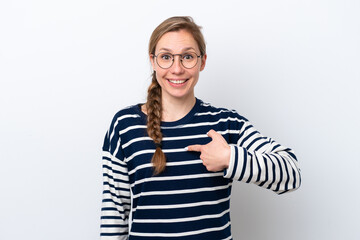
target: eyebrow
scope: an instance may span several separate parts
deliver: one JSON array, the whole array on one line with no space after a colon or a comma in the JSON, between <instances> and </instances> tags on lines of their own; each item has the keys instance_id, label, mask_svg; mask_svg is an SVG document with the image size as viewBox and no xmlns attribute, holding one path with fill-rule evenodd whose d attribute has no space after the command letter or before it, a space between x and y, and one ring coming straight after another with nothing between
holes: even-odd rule
<instances>
[{"instance_id":1,"label":"eyebrow","mask_svg":"<svg viewBox=\"0 0 360 240\"><path fill-rule=\"evenodd\" d=\"M189 47L182 49L182 53L184 51L191 50L197 51L192 47ZM163 50L166 51L171 52L173 51L167 48L160 48L159 51Z\"/></svg>"}]
</instances>

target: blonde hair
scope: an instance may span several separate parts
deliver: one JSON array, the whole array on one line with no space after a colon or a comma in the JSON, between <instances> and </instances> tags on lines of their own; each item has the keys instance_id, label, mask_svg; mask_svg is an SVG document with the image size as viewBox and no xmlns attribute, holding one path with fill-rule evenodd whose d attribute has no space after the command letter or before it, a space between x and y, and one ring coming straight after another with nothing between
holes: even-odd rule
<instances>
[{"instance_id":1,"label":"blonde hair","mask_svg":"<svg viewBox=\"0 0 360 240\"><path fill-rule=\"evenodd\" d=\"M162 140L163 136L161 130L162 108L162 91L160 85L158 84L155 71L152 74L152 81L148 89L147 103L145 104L147 113L147 132L150 138L152 138L156 146L156 149L151 161L153 164L153 170L155 175L157 175L164 171L166 167L166 157L162 149ZM206 54L206 45L200 26L196 25L192 18L187 16L181 16L177 17L171 17L162 22L153 32L150 38L149 45L149 54L155 54L156 45L164 34L175 31L185 30L192 34L193 37L197 43L200 51L200 55L203 56Z\"/></svg>"}]
</instances>

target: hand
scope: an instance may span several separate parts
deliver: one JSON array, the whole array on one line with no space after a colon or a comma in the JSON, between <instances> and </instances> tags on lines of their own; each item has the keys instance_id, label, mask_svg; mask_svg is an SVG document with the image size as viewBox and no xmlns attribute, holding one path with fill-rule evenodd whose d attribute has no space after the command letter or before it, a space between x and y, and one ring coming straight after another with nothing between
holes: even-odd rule
<instances>
[{"instance_id":1,"label":"hand","mask_svg":"<svg viewBox=\"0 0 360 240\"><path fill-rule=\"evenodd\" d=\"M208 171L216 172L223 170L229 166L230 156L231 152L230 147L222 136L222 135L213 130L211 130L206 134L213 139L211 142L205 145L191 145L187 147L187 151L194 151L201 152L200 159L202 159L204 165Z\"/></svg>"}]
</instances>

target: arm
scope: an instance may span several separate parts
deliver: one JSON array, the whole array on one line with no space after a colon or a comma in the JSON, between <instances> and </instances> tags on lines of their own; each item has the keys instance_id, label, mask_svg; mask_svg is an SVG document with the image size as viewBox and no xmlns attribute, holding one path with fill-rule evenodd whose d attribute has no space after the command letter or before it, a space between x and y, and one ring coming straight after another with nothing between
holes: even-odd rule
<instances>
[{"instance_id":1,"label":"arm","mask_svg":"<svg viewBox=\"0 0 360 240\"><path fill-rule=\"evenodd\" d=\"M234 179L248 183L254 183L261 187L267 188L279 194L295 190L300 187L301 181L300 171L296 157L291 149L282 146L274 141L273 139L262 136L248 121L245 121L239 133L239 138L237 144L230 146L231 154L228 168L224 172L224 177Z\"/></svg>"},{"instance_id":2,"label":"arm","mask_svg":"<svg viewBox=\"0 0 360 240\"><path fill-rule=\"evenodd\" d=\"M299 188L301 181L300 170L298 166L297 160L292 150L284 147L269 138L263 136L250 125L248 121L240 120L241 123L237 129L239 133L236 138L237 144L229 146L223 136L213 130L208 131L208 136L212 138L211 142L205 145L193 145L186 147L190 151L196 151L201 152L200 158L201 158L208 171L220 171L224 170L224 177L248 183L253 183L257 185L271 190L279 194L291 191Z\"/></svg>"},{"instance_id":3,"label":"arm","mask_svg":"<svg viewBox=\"0 0 360 240\"><path fill-rule=\"evenodd\" d=\"M103 174L103 196L101 214L101 239L106 240L124 240L128 239L128 221L131 205L129 180L127 166L123 159L124 159L120 144L120 138L115 136L113 124L112 126L106 135L104 140L102 164Z\"/></svg>"}]
</instances>

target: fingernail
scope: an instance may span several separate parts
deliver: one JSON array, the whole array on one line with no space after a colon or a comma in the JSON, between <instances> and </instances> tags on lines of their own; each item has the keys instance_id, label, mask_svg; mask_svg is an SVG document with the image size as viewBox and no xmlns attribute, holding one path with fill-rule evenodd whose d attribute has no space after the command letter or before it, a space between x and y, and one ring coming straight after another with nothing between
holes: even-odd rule
<instances>
[{"instance_id":1,"label":"fingernail","mask_svg":"<svg viewBox=\"0 0 360 240\"><path fill-rule=\"evenodd\" d=\"M188 151L188 147L183 148L187 151Z\"/></svg>"}]
</instances>

